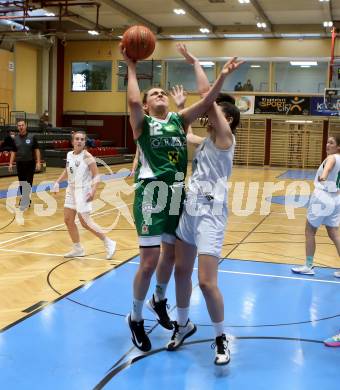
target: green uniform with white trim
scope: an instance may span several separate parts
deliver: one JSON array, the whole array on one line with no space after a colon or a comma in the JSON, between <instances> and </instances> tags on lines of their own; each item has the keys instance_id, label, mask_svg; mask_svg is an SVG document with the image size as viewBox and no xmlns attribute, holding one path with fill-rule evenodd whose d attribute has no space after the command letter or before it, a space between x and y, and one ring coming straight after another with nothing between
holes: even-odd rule
<instances>
[{"instance_id":1,"label":"green uniform with white trim","mask_svg":"<svg viewBox=\"0 0 340 390\"><path fill-rule=\"evenodd\" d=\"M151 246L160 244L160 238L163 233L174 235L178 223L184 196L184 181L187 169L187 140L182 117L177 113L169 112L164 120L146 115L144 117L142 132L137 141L137 146L139 150L139 161L135 176L136 186L134 205L134 218L141 246ZM151 238L143 241L143 237ZM148 219L148 209L151 213Z\"/></svg>"}]
</instances>

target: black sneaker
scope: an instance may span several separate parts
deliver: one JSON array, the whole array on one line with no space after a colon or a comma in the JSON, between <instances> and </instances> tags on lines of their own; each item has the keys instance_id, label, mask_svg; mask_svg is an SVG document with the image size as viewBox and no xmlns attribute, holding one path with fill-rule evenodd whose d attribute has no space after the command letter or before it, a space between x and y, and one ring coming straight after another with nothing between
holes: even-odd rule
<instances>
[{"instance_id":1,"label":"black sneaker","mask_svg":"<svg viewBox=\"0 0 340 390\"><path fill-rule=\"evenodd\" d=\"M195 333L197 329L195 325L188 318L186 325L184 326L180 326L175 320L174 325L174 329L173 334L170 340L167 344L166 347L168 351L173 351L180 347L183 343L185 339L186 339Z\"/></svg>"},{"instance_id":2,"label":"black sneaker","mask_svg":"<svg viewBox=\"0 0 340 390\"><path fill-rule=\"evenodd\" d=\"M149 351L151 348L151 343L148 336L146 334L144 328L144 320L139 321L135 321L131 320L131 314L129 314L128 317L128 322L132 335L132 341L135 346L142 351L145 352Z\"/></svg>"},{"instance_id":3,"label":"black sneaker","mask_svg":"<svg viewBox=\"0 0 340 390\"><path fill-rule=\"evenodd\" d=\"M155 302L154 295L152 295L152 298L147 301L146 305L151 312L156 316L160 325L166 329L171 330L174 328L173 323L170 318L167 312L167 299L161 300L159 302Z\"/></svg>"},{"instance_id":4,"label":"black sneaker","mask_svg":"<svg viewBox=\"0 0 340 390\"><path fill-rule=\"evenodd\" d=\"M216 337L215 341L216 342L212 344L212 348L216 349L215 350L215 359L214 363L217 365L225 365L229 363L230 361L230 352L228 348L228 342L224 333L220 336Z\"/></svg>"}]
</instances>

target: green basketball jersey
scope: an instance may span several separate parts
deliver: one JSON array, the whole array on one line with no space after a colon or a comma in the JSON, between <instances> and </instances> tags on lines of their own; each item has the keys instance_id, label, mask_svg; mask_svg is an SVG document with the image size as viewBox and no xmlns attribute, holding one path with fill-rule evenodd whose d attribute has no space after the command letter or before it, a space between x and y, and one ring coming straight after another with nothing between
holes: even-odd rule
<instances>
[{"instance_id":1,"label":"green basketball jersey","mask_svg":"<svg viewBox=\"0 0 340 390\"><path fill-rule=\"evenodd\" d=\"M184 130L182 117L178 113L169 112L166 118L163 120L146 115L144 117L142 133L137 141L140 154L138 167L136 171L136 180L155 178L162 180L168 183L174 183L176 172L182 172L184 181L187 169L187 149L186 134Z\"/></svg>"}]
</instances>

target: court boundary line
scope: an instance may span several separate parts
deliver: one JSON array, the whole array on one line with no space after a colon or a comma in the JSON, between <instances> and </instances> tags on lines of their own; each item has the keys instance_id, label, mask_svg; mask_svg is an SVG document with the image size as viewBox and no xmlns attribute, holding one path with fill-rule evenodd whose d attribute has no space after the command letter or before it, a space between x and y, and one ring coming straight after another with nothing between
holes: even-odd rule
<instances>
[{"instance_id":1,"label":"court boundary line","mask_svg":"<svg viewBox=\"0 0 340 390\"><path fill-rule=\"evenodd\" d=\"M18 237L3 241L0 241L0 248L5 248L7 247L2 244L12 243L14 244L23 242L30 238L36 238L44 235L49 233L54 229L65 226L65 223L59 223L61 224L54 225L44 229L38 232L34 232ZM111 212L115 210L118 210L127 206L132 206L133 202L129 203L126 203L125 205L118 207L113 208L99 212L91 214L91 217L95 217L99 215L104 215ZM76 223L79 225L79 219ZM33 237L31 236L36 235ZM20 234L20 232L17 233Z\"/></svg>"},{"instance_id":2,"label":"court boundary line","mask_svg":"<svg viewBox=\"0 0 340 390\"><path fill-rule=\"evenodd\" d=\"M11 323L0 329L0 334L15 326L43 310L49 306L56 303L61 300L65 298L69 295L84 287L84 286L90 282L93 282L101 277L102 277L132 260L134 258L139 255L135 255L113 267L99 275L75 288L66 293L61 295L55 299L50 301L50 302L25 316ZM69 259L62 263L63 264L67 262L72 261L72 259ZM50 273L56 267L54 267L48 272ZM60 264L57 265L60 266Z\"/></svg>"},{"instance_id":3,"label":"court boundary line","mask_svg":"<svg viewBox=\"0 0 340 390\"><path fill-rule=\"evenodd\" d=\"M114 366L108 374L104 376L104 378L91 389L93 390L100 390L104 388L115 376L125 369L131 367L134 363L158 353L163 352L168 352L166 348L167 347L163 347L144 353L138 355L121 364L120 366ZM310 343L323 344L322 340L305 339L288 337L262 336L236 336L232 339L237 340L266 340L287 341L308 342ZM214 339L201 339L183 343L183 345L192 345L204 343L214 342Z\"/></svg>"}]
</instances>

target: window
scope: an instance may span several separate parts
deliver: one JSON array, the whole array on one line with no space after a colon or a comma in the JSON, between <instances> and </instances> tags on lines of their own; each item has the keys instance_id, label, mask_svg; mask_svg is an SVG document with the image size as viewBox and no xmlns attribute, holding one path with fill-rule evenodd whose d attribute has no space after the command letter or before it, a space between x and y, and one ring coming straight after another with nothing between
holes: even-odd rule
<instances>
[{"instance_id":1,"label":"window","mask_svg":"<svg viewBox=\"0 0 340 390\"><path fill-rule=\"evenodd\" d=\"M137 73L138 83L141 91L145 91L153 87L161 87L161 83L162 61L137 61ZM118 91L126 91L127 79L127 67L125 61L118 61Z\"/></svg>"},{"instance_id":2,"label":"window","mask_svg":"<svg viewBox=\"0 0 340 390\"><path fill-rule=\"evenodd\" d=\"M293 65L289 62L278 62L274 63L274 91L279 92L304 93L322 93L326 85L328 66L326 62L312 61L315 65L303 65L303 61L301 61L301 65Z\"/></svg>"},{"instance_id":3,"label":"window","mask_svg":"<svg viewBox=\"0 0 340 390\"><path fill-rule=\"evenodd\" d=\"M222 88L223 91L247 91L252 92L269 91L269 63L260 61L246 61L246 62L239 67L239 68L229 75L227 77ZM222 68L225 62L219 64Z\"/></svg>"},{"instance_id":4,"label":"window","mask_svg":"<svg viewBox=\"0 0 340 390\"><path fill-rule=\"evenodd\" d=\"M112 79L112 61L89 61L85 62L72 62L72 91L111 91Z\"/></svg>"},{"instance_id":5,"label":"window","mask_svg":"<svg viewBox=\"0 0 340 390\"><path fill-rule=\"evenodd\" d=\"M196 82L193 66L189 64L184 61L168 61L167 88L169 89L176 85L182 85L186 91L197 91L197 87ZM208 78L210 83L213 83L215 79L215 63L211 61L201 61L201 64Z\"/></svg>"}]
</instances>

